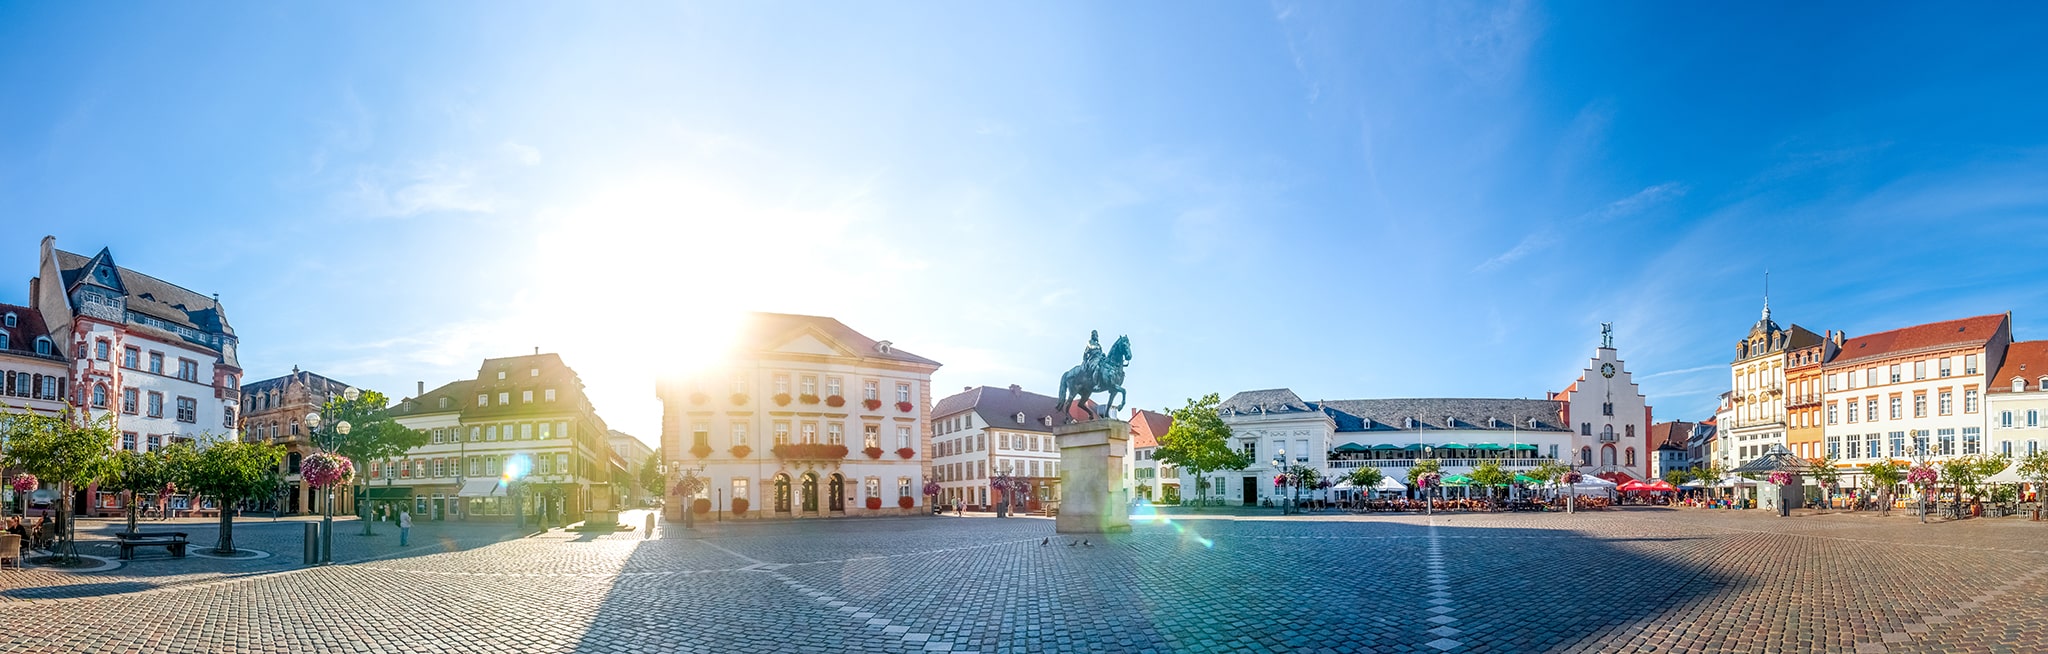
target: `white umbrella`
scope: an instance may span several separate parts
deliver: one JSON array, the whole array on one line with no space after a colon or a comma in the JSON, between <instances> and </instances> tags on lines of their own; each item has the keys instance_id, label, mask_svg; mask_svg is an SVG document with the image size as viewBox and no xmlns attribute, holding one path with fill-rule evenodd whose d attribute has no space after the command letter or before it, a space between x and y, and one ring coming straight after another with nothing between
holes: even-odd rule
<instances>
[{"instance_id":1,"label":"white umbrella","mask_svg":"<svg viewBox=\"0 0 2048 654\"><path fill-rule=\"evenodd\" d=\"M1693 480L1679 485L1680 488L1698 489L1707 487L1705 483L1699 480Z\"/></svg>"},{"instance_id":2,"label":"white umbrella","mask_svg":"<svg viewBox=\"0 0 2048 654\"><path fill-rule=\"evenodd\" d=\"M1984 480L1986 483L1999 484L2009 484L2030 483L2029 481L2018 474L2019 463L2015 462L2000 472L1989 477Z\"/></svg>"},{"instance_id":3,"label":"white umbrella","mask_svg":"<svg viewBox=\"0 0 2048 654\"><path fill-rule=\"evenodd\" d=\"M1405 491L1408 487L1401 482L1391 477L1384 477L1379 484L1374 487L1376 490L1387 491Z\"/></svg>"}]
</instances>

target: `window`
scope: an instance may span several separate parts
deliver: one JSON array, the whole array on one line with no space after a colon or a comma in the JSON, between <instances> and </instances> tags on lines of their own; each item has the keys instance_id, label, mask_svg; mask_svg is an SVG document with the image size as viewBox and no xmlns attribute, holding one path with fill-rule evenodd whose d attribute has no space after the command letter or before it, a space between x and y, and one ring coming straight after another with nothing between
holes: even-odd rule
<instances>
[{"instance_id":1,"label":"window","mask_svg":"<svg viewBox=\"0 0 2048 654\"><path fill-rule=\"evenodd\" d=\"M290 423L289 428L290 435L297 436L300 434L300 426L297 418L293 418Z\"/></svg>"},{"instance_id":2,"label":"window","mask_svg":"<svg viewBox=\"0 0 2048 654\"><path fill-rule=\"evenodd\" d=\"M539 368L529 368L529 377L537 377L539 374Z\"/></svg>"},{"instance_id":3,"label":"window","mask_svg":"<svg viewBox=\"0 0 2048 654\"><path fill-rule=\"evenodd\" d=\"M1946 416L1953 414L1953 392L1949 390L1940 390L1938 397L1938 410L1940 415Z\"/></svg>"},{"instance_id":4,"label":"window","mask_svg":"<svg viewBox=\"0 0 2048 654\"><path fill-rule=\"evenodd\" d=\"M864 498L881 498L881 480L877 477L869 477L864 480Z\"/></svg>"},{"instance_id":5,"label":"window","mask_svg":"<svg viewBox=\"0 0 2048 654\"><path fill-rule=\"evenodd\" d=\"M164 355L160 352L153 352L148 353L148 372L155 374L163 374L163 369Z\"/></svg>"},{"instance_id":6,"label":"window","mask_svg":"<svg viewBox=\"0 0 2048 654\"><path fill-rule=\"evenodd\" d=\"M1914 380L1922 380L1926 379L1927 371L1927 362L1924 360L1914 362Z\"/></svg>"},{"instance_id":7,"label":"window","mask_svg":"<svg viewBox=\"0 0 2048 654\"><path fill-rule=\"evenodd\" d=\"M490 425L485 427L485 441L495 441L499 440L498 427L497 425Z\"/></svg>"},{"instance_id":8,"label":"window","mask_svg":"<svg viewBox=\"0 0 2048 654\"><path fill-rule=\"evenodd\" d=\"M2004 456L2011 458L2013 449L2011 441L2001 441L2000 446L2000 453Z\"/></svg>"},{"instance_id":9,"label":"window","mask_svg":"<svg viewBox=\"0 0 2048 654\"><path fill-rule=\"evenodd\" d=\"M153 434L146 437L146 444L150 451L160 450L162 446L162 436Z\"/></svg>"},{"instance_id":10,"label":"window","mask_svg":"<svg viewBox=\"0 0 2048 654\"><path fill-rule=\"evenodd\" d=\"M552 402L556 401L556 390L552 388L544 389L543 396L545 402Z\"/></svg>"},{"instance_id":11,"label":"window","mask_svg":"<svg viewBox=\"0 0 2048 654\"><path fill-rule=\"evenodd\" d=\"M469 442L480 442L482 436L480 427L473 426L469 428Z\"/></svg>"},{"instance_id":12,"label":"window","mask_svg":"<svg viewBox=\"0 0 2048 654\"><path fill-rule=\"evenodd\" d=\"M909 477L900 477L898 483L898 494L899 498L908 497L912 497L911 490L911 481Z\"/></svg>"},{"instance_id":13,"label":"window","mask_svg":"<svg viewBox=\"0 0 2048 654\"><path fill-rule=\"evenodd\" d=\"M1905 432L1899 431L1889 432L1889 452L1891 457L1903 457L1907 456L1905 441Z\"/></svg>"},{"instance_id":14,"label":"window","mask_svg":"<svg viewBox=\"0 0 2048 654\"><path fill-rule=\"evenodd\" d=\"M555 436L558 438L572 438L572 432L567 421L557 421L555 429Z\"/></svg>"},{"instance_id":15,"label":"window","mask_svg":"<svg viewBox=\"0 0 2048 654\"><path fill-rule=\"evenodd\" d=\"M521 393L521 403L531 403L533 400L533 390L523 390Z\"/></svg>"},{"instance_id":16,"label":"window","mask_svg":"<svg viewBox=\"0 0 2048 654\"><path fill-rule=\"evenodd\" d=\"M52 352L52 345L50 340L46 337L38 337L35 343L35 350L38 355L49 356Z\"/></svg>"},{"instance_id":17,"label":"window","mask_svg":"<svg viewBox=\"0 0 2048 654\"><path fill-rule=\"evenodd\" d=\"M499 457L494 455L484 456L484 472L479 475L485 474L496 475L503 473L504 469L500 464Z\"/></svg>"},{"instance_id":18,"label":"window","mask_svg":"<svg viewBox=\"0 0 2048 654\"><path fill-rule=\"evenodd\" d=\"M477 407L484 407L488 406L488 394L479 394L477 397Z\"/></svg>"},{"instance_id":19,"label":"window","mask_svg":"<svg viewBox=\"0 0 2048 654\"><path fill-rule=\"evenodd\" d=\"M196 423L196 399L187 397L179 397L176 401L176 420L180 422L191 423Z\"/></svg>"},{"instance_id":20,"label":"window","mask_svg":"<svg viewBox=\"0 0 2048 654\"><path fill-rule=\"evenodd\" d=\"M2026 413L2026 427L2039 427L2039 411L2034 409L2029 409Z\"/></svg>"},{"instance_id":21,"label":"window","mask_svg":"<svg viewBox=\"0 0 2048 654\"><path fill-rule=\"evenodd\" d=\"M747 427L745 423L736 422L732 425L731 432L731 438L733 446L743 446L748 445L748 438Z\"/></svg>"},{"instance_id":22,"label":"window","mask_svg":"<svg viewBox=\"0 0 2048 654\"><path fill-rule=\"evenodd\" d=\"M1873 396L1868 398L1865 404L1866 408L1866 414L1868 421L1877 421L1879 415L1877 398Z\"/></svg>"},{"instance_id":23,"label":"window","mask_svg":"<svg viewBox=\"0 0 2048 654\"><path fill-rule=\"evenodd\" d=\"M135 433L131 432L124 432L122 436L122 449L132 451L136 449L137 445L137 437Z\"/></svg>"},{"instance_id":24,"label":"window","mask_svg":"<svg viewBox=\"0 0 2048 654\"><path fill-rule=\"evenodd\" d=\"M538 427L538 438L542 440L546 440L554 437L553 423L541 422Z\"/></svg>"},{"instance_id":25,"label":"window","mask_svg":"<svg viewBox=\"0 0 2048 654\"><path fill-rule=\"evenodd\" d=\"M1962 429L1963 435L1963 455L1975 455L1980 452L1981 428L1975 427L1966 427Z\"/></svg>"},{"instance_id":26,"label":"window","mask_svg":"<svg viewBox=\"0 0 2048 654\"><path fill-rule=\"evenodd\" d=\"M1978 355L1973 354L1965 356L1965 365L1964 374L1973 375L1978 373Z\"/></svg>"},{"instance_id":27,"label":"window","mask_svg":"<svg viewBox=\"0 0 2048 654\"><path fill-rule=\"evenodd\" d=\"M801 377L800 386L800 394L808 396L817 396L818 378L813 375L805 375Z\"/></svg>"},{"instance_id":28,"label":"window","mask_svg":"<svg viewBox=\"0 0 2048 654\"><path fill-rule=\"evenodd\" d=\"M1025 423L1026 417L1025 413L1021 412L1017 412L1014 416L1014 421L1020 425Z\"/></svg>"},{"instance_id":29,"label":"window","mask_svg":"<svg viewBox=\"0 0 2048 654\"><path fill-rule=\"evenodd\" d=\"M790 383L788 375L784 374L775 374L773 377L773 388L775 395L788 394Z\"/></svg>"},{"instance_id":30,"label":"window","mask_svg":"<svg viewBox=\"0 0 2048 654\"><path fill-rule=\"evenodd\" d=\"M842 379L839 377L826 377L826 396L842 396Z\"/></svg>"},{"instance_id":31,"label":"window","mask_svg":"<svg viewBox=\"0 0 2048 654\"><path fill-rule=\"evenodd\" d=\"M2033 456L2039 452L2038 441L2034 440L2027 441L2026 450L2027 456Z\"/></svg>"},{"instance_id":32,"label":"window","mask_svg":"<svg viewBox=\"0 0 2048 654\"><path fill-rule=\"evenodd\" d=\"M780 445L787 444L789 440L790 426L788 422L776 422L773 426L773 445Z\"/></svg>"},{"instance_id":33,"label":"window","mask_svg":"<svg viewBox=\"0 0 2048 654\"><path fill-rule=\"evenodd\" d=\"M558 453L555 455L556 469L561 472L567 474L574 473L568 462L568 455L565 453Z\"/></svg>"},{"instance_id":34,"label":"window","mask_svg":"<svg viewBox=\"0 0 2048 654\"><path fill-rule=\"evenodd\" d=\"M910 402L910 386L905 383L898 383L896 389L897 402Z\"/></svg>"},{"instance_id":35,"label":"window","mask_svg":"<svg viewBox=\"0 0 2048 654\"><path fill-rule=\"evenodd\" d=\"M502 392L502 391L497 394L497 402L501 406L510 404L510 396L509 392Z\"/></svg>"},{"instance_id":36,"label":"window","mask_svg":"<svg viewBox=\"0 0 2048 654\"><path fill-rule=\"evenodd\" d=\"M1915 418L1923 418L1927 416L1927 397L1925 393L1914 393L1913 408Z\"/></svg>"},{"instance_id":37,"label":"window","mask_svg":"<svg viewBox=\"0 0 2048 654\"><path fill-rule=\"evenodd\" d=\"M479 457L469 457L467 463L469 476L483 476L483 460Z\"/></svg>"},{"instance_id":38,"label":"window","mask_svg":"<svg viewBox=\"0 0 2048 654\"><path fill-rule=\"evenodd\" d=\"M844 444L843 425L836 423L827 423L826 428L827 444Z\"/></svg>"},{"instance_id":39,"label":"window","mask_svg":"<svg viewBox=\"0 0 2048 654\"><path fill-rule=\"evenodd\" d=\"M1941 377L1948 377L1952 375L1953 371L1952 369L1953 357L1944 357L1938 360L1938 375Z\"/></svg>"},{"instance_id":40,"label":"window","mask_svg":"<svg viewBox=\"0 0 2048 654\"><path fill-rule=\"evenodd\" d=\"M125 388L122 393L122 412L126 414L133 415L139 411L139 391L134 388Z\"/></svg>"},{"instance_id":41,"label":"window","mask_svg":"<svg viewBox=\"0 0 2048 654\"><path fill-rule=\"evenodd\" d=\"M553 458L544 455L539 458L537 466L537 472L542 475L553 473Z\"/></svg>"},{"instance_id":42,"label":"window","mask_svg":"<svg viewBox=\"0 0 2048 654\"><path fill-rule=\"evenodd\" d=\"M233 429L235 425L235 407L223 407L223 429Z\"/></svg>"},{"instance_id":43,"label":"window","mask_svg":"<svg viewBox=\"0 0 2048 654\"><path fill-rule=\"evenodd\" d=\"M1830 425L1837 424L1838 420L1838 412L1839 404L1831 403L1827 406L1826 413L1826 423Z\"/></svg>"},{"instance_id":44,"label":"window","mask_svg":"<svg viewBox=\"0 0 2048 654\"><path fill-rule=\"evenodd\" d=\"M445 430L441 429L435 429L431 431L429 441L433 444L440 444L444 442L445 434Z\"/></svg>"},{"instance_id":45,"label":"window","mask_svg":"<svg viewBox=\"0 0 2048 654\"><path fill-rule=\"evenodd\" d=\"M1878 386L1878 374L1876 368L1869 368L1865 370L1865 387Z\"/></svg>"},{"instance_id":46,"label":"window","mask_svg":"<svg viewBox=\"0 0 2048 654\"><path fill-rule=\"evenodd\" d=\"M734 478L731 482L731 498L735 500L747 499L751 502L749 492L749 480L744 478Z\"/></svg>"},{"instance_id":47,"label":"window","mask_svg":"<svg viewBox=\"0 0 2048 654\"><path fill-rule=\"evenodd\" d=\"M177 378L189 381L196 381L198 374L198 365L196 361L185 359L180 359Z\"/></svg>"},{"instance_id":48,"label":"window","mask_svg":"<svg viewBox=\"0 0 2048 654\"><path fill-rule=\"evenodd\" d=\"M1839 458L1841 451L1841 440L1840 436L1826 436L1826 446L1827 456L1831 458Z\"/></svg>"},{"instance_id":49,"label":"window","mask_svg":"<svg viewBox=\"0 0 2048 654\"><path fill-rule=\"evenodd\" d=\"M1938 454L1941 456L1950 456L1956 454L1955 448L1956 432L1955 428L1945 428L1937 431Z\"/></svg>"},{"instance_id":50,"label":"window","mask_svg":"<svg viewBox=\"0 0 2048 654\"><path fill-rule=\"evenodd\" d=\"M519 440L531 440L533 436L533 423L523 423L519 425Z\"/></svg>"},{"instance_id":51,"label":"window","mask_svg":"<svg viewBox=\"0 0 2048 654\"><path fill-rule=\"evenodd\" d=\"M1903 397L1898 395L1894 395L1889 398L1889 417L1893 420L1902 419Z\"/></svg>"},{"instance_id":52,"label":"window","mask_svg":"<svg viewBox=\"0 0 2048 654\"><path fill-rule=\"evenodd\" d=\"M1899 383L1902 379L1902 364L1891 364L1888 369L1888 378L1890 383Z\"/></svg>"},{"instance_id":53,"label":"window","mask_svg":"<svg viewBox=\"0 0 2048 654\"><path fill-rule=\"evenodd\" d=\"M157 418L163 417L163 396L160 392L148 392L148 409L147 413L148 417Z\"/></svg>"},{"instance_id":54,"label":"window","mask_svg":"<svg viewBox=\"0 0 2048 654\"><path fill-rule=\"evenodd\" d=\"M731 393L745 393L749 392L749 379L743 374L735 374L731 381Z\"/></svg>"},{"instance_id":55,"label":"window","mask_svg":"<svg viewBox=\"0 0 2048 654\"><path fill-rule=\"evenodd\" d=\"M1607 416L1614 416L1614 406L1612 402L1607 402L1603 404L1602 411L1602 415Z\"/></svg>"},{"instance_id":56,"label":"window","mask_svg":"<svg viewBox=\"0 0 2048 654\"><path fill-rule=\"evenodd\" d=\"M446 476L446 469L445 460L437 458L432 460L432 477L441 477Z\"/></svg>"},{"instance_id":57,"label":"window","mask_svg":"<svg viewBox=\"0 0 2048 654\"><path fill-rule=\"evenodd\" d=\"M911 447L911 435L910 428L901 426L897 428L897 443L898 449L907 448Z\"/></svg>"},{"instance_id":58,"label":"window","mask_svg":"<svg viewBox=\"0 0 2048 654\"><path fill-rule=\"evenodd\" d=\"M97 339L94 344L94 358L101 361L106 361L110 360L110 341L103 339Z\"/></svg>"},{"instance_id":59,"label":"window","mask_svg":"<svg viewBox=\"0 0 2048 654\"><path fill-rule=\"evenodd\" d=\"M879 426L872 424L863 425L863 448L879 448L881 444L879 440Z\"/></svg>"},{"instance_id":60,"label":"window","mask_svg":"<svg viewBox=\"0 0 2048 654\"><path fill-rule=\"evenodd\" d=\"M140 351L138 347L129 346L124 348L123 353L122 366L129 369L137 369L140 365Z\"/></svg>"},{"instance_id":61,"label":"window","mask_svg":"<svg viewBox=\"0 0 2048 654\"><path fill-rule=\"evenodd\" d=\"M1588 422L1586 423L1582 423L1580 431L1581 435L1589 436L1592 435L1590 423Z\"/></svg>"},{"instance_id":62,"label":"window","mask_svg":"<svg viewBox=\"0 0 2048 654\"><path fill-rule=\"evenodd\" d=\"M1632 446L1625 450L1625 466L1636 466L1636 453Z\"/></svg>"},{"instance_id":63,"label":"window","mask_svg":"<svg viewBox=\"0 0 2048 654\"><path fill-rule=\"evenodd\" d=\"M1866 435L1866 448L1867 456L1874 458L1881 456L1881 443L1879 434L1872 433ZM1853 434L1850 438L1854 438Z\"/></svg>"}]
</instances>

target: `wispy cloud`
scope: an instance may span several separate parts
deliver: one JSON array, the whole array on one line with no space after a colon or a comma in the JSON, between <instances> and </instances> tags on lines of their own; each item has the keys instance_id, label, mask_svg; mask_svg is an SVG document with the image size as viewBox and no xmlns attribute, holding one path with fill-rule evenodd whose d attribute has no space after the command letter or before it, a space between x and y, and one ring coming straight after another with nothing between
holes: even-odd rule
<instances>
[{"instance_id":1,"label":"wispy cloud","mask_svg":"<svg viewBox=\"0 0 2048 654\"><path fill-rule=\"evenodd\" d=\"M1536 252L1561 242L1566 232L1586 226L1640 213L1684 194L1687 187L1676 182L1666 182L1645 188L1627 197L1616 200L1592 211L1587 212L1561 224L1553 223L1527 235L1514 246L1478 265L1474 272L1491 272L1512 264Z\"/></svg>"},{"instance_id":2,"label":"wispy cloud","mask_svg":"<svg viewBox=\"0 0 2048 654\"><path fill-rule=\"evenodd\" d=\"M366 215L381 217L405 217L433 213L493 213L499 208L500 198L484 182L477 169L469 165L441 161L412 163L397 170L367 169L357 174L352 195L355 208Z\"/></svg>"},{"instance_id":3,"label":"wispy cloud","mask_svg":"<svg viewBox=\"0 0 2048 654\"><path fill-rule=\"evenodd\" d=\"M1657 372L1641 376L1639 380L1645 380L1680 375L1687 375L1702 372L1716 370L1726 370L1729 366L1721 365L1709 365L1703 366Z\"/></svg>"}]
</instances>

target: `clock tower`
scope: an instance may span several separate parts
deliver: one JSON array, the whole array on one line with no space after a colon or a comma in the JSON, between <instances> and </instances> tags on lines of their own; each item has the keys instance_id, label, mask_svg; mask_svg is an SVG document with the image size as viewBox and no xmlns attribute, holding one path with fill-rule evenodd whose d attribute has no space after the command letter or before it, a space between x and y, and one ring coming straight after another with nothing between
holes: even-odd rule
<instances>
[{"instance_id":1,"label":"clock tower","mask_svg":"<svg viewBox=\"0 0 2048 654\"><path fill-rule=\"evenodd\" d=\"M1652 447L1647 443L1651 409L1614 346L1613 323L1602 323L1600 346L1577 380L1564 391L1550 395L1550 399L1564 401L1566 422L1573 432L1573 447L1563 458L1582 473L1601 477L1617 483L1650 477Z\"/></svg>"}]
</instances>

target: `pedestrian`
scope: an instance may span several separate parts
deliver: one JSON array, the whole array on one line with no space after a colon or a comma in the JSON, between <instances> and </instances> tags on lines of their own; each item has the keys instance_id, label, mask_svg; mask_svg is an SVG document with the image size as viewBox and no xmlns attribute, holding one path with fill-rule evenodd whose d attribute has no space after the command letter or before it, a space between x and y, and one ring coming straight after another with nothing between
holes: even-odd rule
<instances>
[{"instance_id":1,"label":"pedestrian","mask_svg":"<svg viewBox=\"0 0 2048 654\"><path fill-rule=\"evenodd\" d=\"M964 517L964 507L962 501L957 498L953 502L956 513L956 517Z\"/></svg>"},{"instance_id":2,"label":"pedestrian","mask_svg":"<svg viewBox=\"0 0 2048 654\"><path fill-rule=\"evenodd\" d=\"M400 544L402 548L407 545L409 538L409 533L412 522L409 510L404 508L400 508L397 521L399 526L400 538Z\"/></svg>"}]
</instances>

